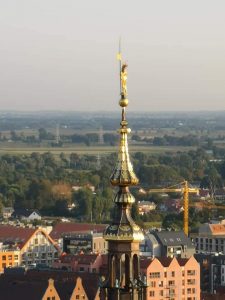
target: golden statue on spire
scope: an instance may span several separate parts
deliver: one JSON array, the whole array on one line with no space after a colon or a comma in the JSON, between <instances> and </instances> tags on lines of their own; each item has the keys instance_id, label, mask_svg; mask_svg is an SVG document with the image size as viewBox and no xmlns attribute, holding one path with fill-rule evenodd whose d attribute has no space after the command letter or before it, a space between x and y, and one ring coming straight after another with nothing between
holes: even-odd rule
<instances>
[{"instance_id":1,"label":"golden statue on spire","mask_svg":"<svg viewBox=\"0 0 225 300\"><path fill-rule=\"evenodd\" d=\"M126 63L124 63L121 68L121 95L125 98L126 98L127 94L127 68L128 67Z\"/></svg>"}]
</instances>

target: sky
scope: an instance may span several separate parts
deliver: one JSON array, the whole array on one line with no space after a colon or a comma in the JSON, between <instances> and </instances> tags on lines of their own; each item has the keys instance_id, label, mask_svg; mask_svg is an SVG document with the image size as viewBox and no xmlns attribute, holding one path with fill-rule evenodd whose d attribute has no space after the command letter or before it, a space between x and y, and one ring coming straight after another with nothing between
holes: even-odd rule
<instances>
[{"instance_id":1,"label":"sky","mask_svg":"<svg viewBox=\"0 0 225 300\"><path fill-rule=\"evenodd\" d=\"M119 68L117 58L119 36L122 40L122 57L128 65L128 87L129 109L133 111L174 111L225 110L225 0L115 0L111 1L101 0L0 0L0 110L51 110L74 111L112 111L118 109L119 93Z\"/></svg>"}]
</instances>

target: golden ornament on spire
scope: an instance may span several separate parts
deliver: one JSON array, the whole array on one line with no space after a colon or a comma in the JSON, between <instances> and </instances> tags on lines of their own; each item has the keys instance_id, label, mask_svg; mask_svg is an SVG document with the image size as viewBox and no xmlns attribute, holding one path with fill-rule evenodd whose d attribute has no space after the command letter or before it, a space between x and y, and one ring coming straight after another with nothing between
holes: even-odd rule
<instances>
[{"instance_id":1,"label":"golden ornament on spire","mask_svg":"<svg viewBox=\"0 0 225 300\"><path fill-rule=\"evenodd\" d=\"M128 123L125 117L125 108L128 104L128 99L126 98L127 94L127 83L126 85L127 77L127 64L123 64L120 68L120 72L121 76L120 78L121 82L121 98L119 103L122 108L122 113L121 128L119 129L120 137L119 149L118 158L116 165L110 179L112 185L117 186L124 186L137 185L139 181L134 172L133 167L131 163L129 155L128 146L127 135L131 132L130 128L127 128Z\"/></svg>"}]
</instances>

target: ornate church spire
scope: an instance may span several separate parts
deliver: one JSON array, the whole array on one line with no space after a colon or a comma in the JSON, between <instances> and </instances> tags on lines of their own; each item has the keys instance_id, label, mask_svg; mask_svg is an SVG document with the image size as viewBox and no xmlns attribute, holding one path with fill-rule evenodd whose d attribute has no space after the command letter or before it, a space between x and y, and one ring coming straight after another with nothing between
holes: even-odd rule
<instances>
[{"instance_id":1,"label":"ornate church spire","mask_svg":"<svg viewBox=\"0 0 225 300\"><path fill-rule=\"evenodd\" d=\"M127 127L128 123L126 119L125 110L129 102L127 98L127 64L121 62L121 55L119 55L120 61L120 99L119 104L122 109L122 115L119 132L120 136L118 158L114 169L110 178L110 181L113 186L118 187L118 191L114 198L115 207L114 208L114 217L111 223L106 229L104 233L105 240L108 241L108 270L109 274L107 279L102 283L102 287L105 292L103 299L113 300L114 299L121 299L125 300L132 299L136 300L143 299L145 285L140 276L139 248L139 244L144 238L143 233L139 226L134 221L131 216L131 208L135 200L133 196L129 191L129 187L137 185L139 181L133 170L129 155L127 135L132 131Z\"/></svg>"}]
</instances>

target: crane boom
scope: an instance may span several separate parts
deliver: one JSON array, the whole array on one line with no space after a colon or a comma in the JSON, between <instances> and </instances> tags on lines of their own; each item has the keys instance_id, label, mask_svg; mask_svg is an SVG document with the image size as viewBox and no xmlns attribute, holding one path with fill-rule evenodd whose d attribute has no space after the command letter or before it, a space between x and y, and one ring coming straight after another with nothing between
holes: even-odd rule
<instances>
[{"instance_id":1,"label":"crane boom","mask_svg":"<svg viewBox=\"0 0 225 300\"><path fill-rule=\"evenodd\" d=\"M149 188L148 193L167 193L174 192L181 193L183 194L184 204L184 215L183 226L184 232L187 236L188 234L189 216L189 193L194 193L198 194L199 193L199 189L190 187L189 186L187 181L183 181L175 186L173 186L166 188L160 188L150 189ZM180 187L176 187L179 185L180 185Z\"/></svg>"}]
</instances>

